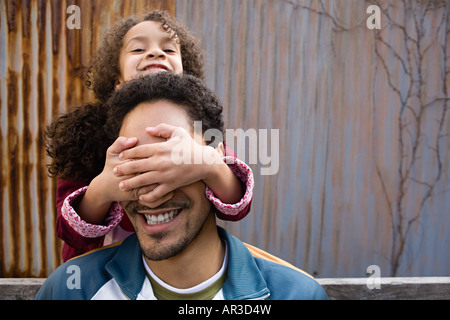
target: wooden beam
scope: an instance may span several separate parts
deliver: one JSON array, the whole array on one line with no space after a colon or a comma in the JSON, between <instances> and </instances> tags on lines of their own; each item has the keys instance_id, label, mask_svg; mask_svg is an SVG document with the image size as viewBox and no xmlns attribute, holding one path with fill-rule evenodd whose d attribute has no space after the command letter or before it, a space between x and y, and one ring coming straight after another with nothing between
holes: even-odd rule
<instances>
[{"instance_id":1,"label":"wooden beam","mask_svg":"<svg viewBox=\"0 0 450 320\"><path fill-rule=\"evenodd\" d=\"M450 277L415 277L399 278L380 278L380 289L369 289L367 283L373 279L367 278L328 278L316 279L326 291L331 300L450 300ZM0 300L32 300L45 280L45 278L0 278Z\"/></svg>"},{"instance_id":2,"label":"wooden beam","mask_svg":"<svg viewBox=\"0 0 450 320\"><path fill-rule=\"evenodd\" d=\"M396 277L394 278L379 278L379 282L373 282L373 278L325 278L317 280L326 291L330 298L334 300L429 300L450 299L450 277ZM374 285L379 283L379 289Z\"/></svg>"},{"instance_id":3,"label":"wooden beam","mask_svg":"<svg viewBox=\"0 0 450 320\"><path fill-rule=\"evenodd\" d=\"M36 294L46 279L44 278L0 278L0 300L33 300Z\"/></svg>"}]
</instances>

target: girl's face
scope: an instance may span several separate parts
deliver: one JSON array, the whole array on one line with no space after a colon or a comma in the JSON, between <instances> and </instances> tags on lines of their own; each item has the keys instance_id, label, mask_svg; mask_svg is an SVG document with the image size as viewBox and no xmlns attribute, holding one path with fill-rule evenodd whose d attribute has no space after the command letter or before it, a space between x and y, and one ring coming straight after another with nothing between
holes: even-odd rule
<instances>
[{"instance_id":1,"label":"girl's face","mask_svg":"<svg viewBox=\"0 0 450 320\"><path fill-rule=\"evenodd\" d=\"M121 75L119 82L116 87L120 86L125 82L143 75L158 72L169 71L180 75L183 71L180 45L176 42L177 38L172 36L173 33L165 31L159 22L151 21L144 21L132 27L124 36L119 60Z\"/></svg>"}]
</instances>

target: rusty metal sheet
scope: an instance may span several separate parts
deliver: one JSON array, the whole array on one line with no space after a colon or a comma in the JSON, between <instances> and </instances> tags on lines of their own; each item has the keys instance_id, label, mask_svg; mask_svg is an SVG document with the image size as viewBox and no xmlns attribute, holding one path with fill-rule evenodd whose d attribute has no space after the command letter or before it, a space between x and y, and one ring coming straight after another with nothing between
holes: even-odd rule
<instances>
[{"instance_id":1,"label":"rusty metal sheet","mask_svg":"<svg viewBox=\"0 0 450 320\"><path fill-rule=\"evenodd\" d=\"M42 0L26 0L22 1L0 0L0 113L1 117L0 162L1 167L0 178L1 183L0 196L0 277L45 277L61 263L61 241L56 237L55 226L55 181L47 176L46 164L48 160L46 156L43 135L45 127L53 117L94 97L84 85L86 72L90 60L103 33L120 17L143 13L146 9L159 8L175 13L175 2L158 0L135 1L91 0L70 1ZM67 13L67 9L71 4L80 7L81 29L69 29L66 23L72 12Z\"/></svg>"},{"instance_id":2,"label":"rusty metal sheet","mask_svg":"<svg viewBox=\"0 0 450 320\"><path fill-rule=\"evenodd\" d=\"M414 218L397 274L404 276L448 276L450 258L446 244L450 241L450 169L450 133L439 128L450 128L449 103L449 26L450 6L444 1L424 1L296 0L169 0L140 1L82 0L74 1L32 0L20 1L0 0L0 277L45 277L60 263L61 244L55 234L55 181L47 177L43 134L45 126L53 117L94 97L84 84L84 74L102 34L120 17L140 12L146 8L161 8L169 10L185 23L201 41L207 56L207 83L224 102L226 128L279 130L279 171L274 175L261 175L262 157L258 155L256 163L250 163L255 173L255 188L251 214L240 223L221 223L241 239L268 251L320 277L364 277L369 265L380 265L382 275L390 275L401 234L395 232L396 225ZM367 7L374 3L381 7L381 29L378 33L366 27ZM66 8L76 4L81 10L81 29L68 29ZM426 105L417 136L413 108ZM444 168L424 206L422 201L440 168ZM424 46L414 48L415 30L424 31L419 42ZM403 179L408 162L414 164Z\"/></svg>"}]
</instances>

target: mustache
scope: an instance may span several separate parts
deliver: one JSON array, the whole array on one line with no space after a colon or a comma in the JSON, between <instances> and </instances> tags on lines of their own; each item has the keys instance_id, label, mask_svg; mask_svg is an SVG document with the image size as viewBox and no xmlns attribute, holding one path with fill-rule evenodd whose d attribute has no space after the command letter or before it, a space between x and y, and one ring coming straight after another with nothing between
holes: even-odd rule
<instances>
[{"instance_id":1,"label":"mustache","mask_svg":"<svg viewBox=\"0 0 450 320\"><path fill-rule=\"evenodd\" d=\"M131 213L139 214L138 210L139 211L146 210L155 210L174 208L186 209L190 209L192 206L191 202L188 200L170 200L168 201L163 203L157 207L151 208L147 206L143 205L136 201L133 201L128 204L125 208L125 210Z\"/></svg>"}]
</instances>

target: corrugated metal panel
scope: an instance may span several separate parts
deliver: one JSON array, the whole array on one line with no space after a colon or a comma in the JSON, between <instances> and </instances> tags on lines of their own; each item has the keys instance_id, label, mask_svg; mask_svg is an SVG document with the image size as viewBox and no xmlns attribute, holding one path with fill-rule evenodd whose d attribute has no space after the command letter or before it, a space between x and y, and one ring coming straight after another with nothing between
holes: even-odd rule
<instances>
[{"instance_id":1,"label":"corrugated metal panel","mask_svg":"<svg viewBox=\"0 0 450 320\"><path fill-rule=\"evenodd\" d=\"M45 276L60 263L60 243L54 232L54 182L46 176L43 129L53 116L92 97L84 86L83 76L102 33L120 16L128 16L148 6L166 8L175 13L201 38L208 57L207 82L221 97L227 109L226 124L228 128L280 129L280 171L274 176L259 175L260 164L253 165L256 183L251 214L242 222L225 224L235 235L322 277L364 276L368 265L378 264L384 276L391 271L392 231L388 198L393 204L399 197L399 99L391 87L382 64L375 51L376 43L395 84L405 96L408 91L408 73L403 71L399 57L405 58L404 35L392 20L400 25L425 8L426 1L405 1L414 8L406 14L401 2L383 1L382 38L398 52L399 56L375 40L375 32L365 28L367 2L357 0L337 1L226 0L130 1L96 0L64 1L36 0L20 1L0 0L0 114L1 118L0 163L1 167L0 220L0 276ZM398 275L448 275L450 259L446 245L450 240L450 205L449 136L447 130L439 140L441 164L445 171L410 235ZM422 86L425 100L448 96L448 64L441 48L448 49L448 6L428 11L422 22L426 37L436 41L419 61L426 81L417 83ZM437 122L445 105L443 100L429 106L422 128L420 159L413 171L416 181L428 181L438 166L431 142L438 131ZM423 184L410 181L402 205L413 215L425 191ZM81 8L82 30L66 29L66 7L75 3ZM444 119L445 128L450 127L448 112ZM403 29L413 33L412 24Z\"/></svg>"},{"instance_id":2,"label":"corrugated metal panel","mask_svg":"<svg viewBox=\"0 0 450 320\"><path fill-rule=\"evenodd\" d=\"M259 175L260 164L253 165L256 183L251 214L242 223L225 223L226 227L239 237L322 277L365 276L367 267L373 264L380 266L382 275L388 275L393 271L392 256L393 231L391 217L398 223L398 212L402 213L404 226L416 213L438 166L433 144L439 134L440 162L444 170L418 220L413 224L397 275L448 275L450 260L447 244L450 237L450 232L449 113L443 114L444 108L449 108L448 100L437 100L425 113L421 128L419 152L405 188L401 187L399 172L401 158L404 163L403 171L411 158L413 139L416 129L411 110L437 98L448 98L448 75L445 83L443 74L450 66L444 59L448 49L449 7L445 1L381 1L381 38L376 40L376 31L366 28L367 8L375 1L331 1L227 0L223 1L177 0L177 15L201 38L208 57L207 81L226 105L226 128L280 129L280 171L274 176ZM398 87L404 100L408 96L409 74L402 71L402 64L408 65L415 80L412 89L413 94L423 93L421 105L414 95L407 102L411 109L400 115L401 103L394 87ZM406 126L402 136L405 146L403 159L399 153L399 116ZM422 48L414 49L415 21L424 32L421 41ZM438 133L437 121L443 117L445 130ZM430 48L420 57L415 51L424 51L430 43ZM383 66L383 61L390 73L390 83ZM401 209L394 208L397 198ZM376 54L375 45L381 54L379 59ZM421 62L421 73L416 66ZM405 31L409 37L405 42Z\"/></svg>"},{"instance_id":3,"label":"corrugated metal panel","mask_svg":"<svg viewBox=\"0 0 450 320\"><path fill-rule=\"evenodd\" d=\"M91 57L103 33L120 17L142 12L147 8L161 8L175 13L175 1L150 0L144 1L82 0L78 1L34 0L22 1L0 0L0 93L1 119L0 162L1 166L0 219L0 276L7 277L16 276L20 277L45 276L60 263L61 242L56 238L55 227L55 182L47 176L45 151L43 133L46 125L54 115L66 111L71 107L92 98L92 94L84 86L84 76ZM81 29L68 29L65 22L71 14L66 13L67 7L74 4L80 7Z\"/></svg>"}]
</instances>

